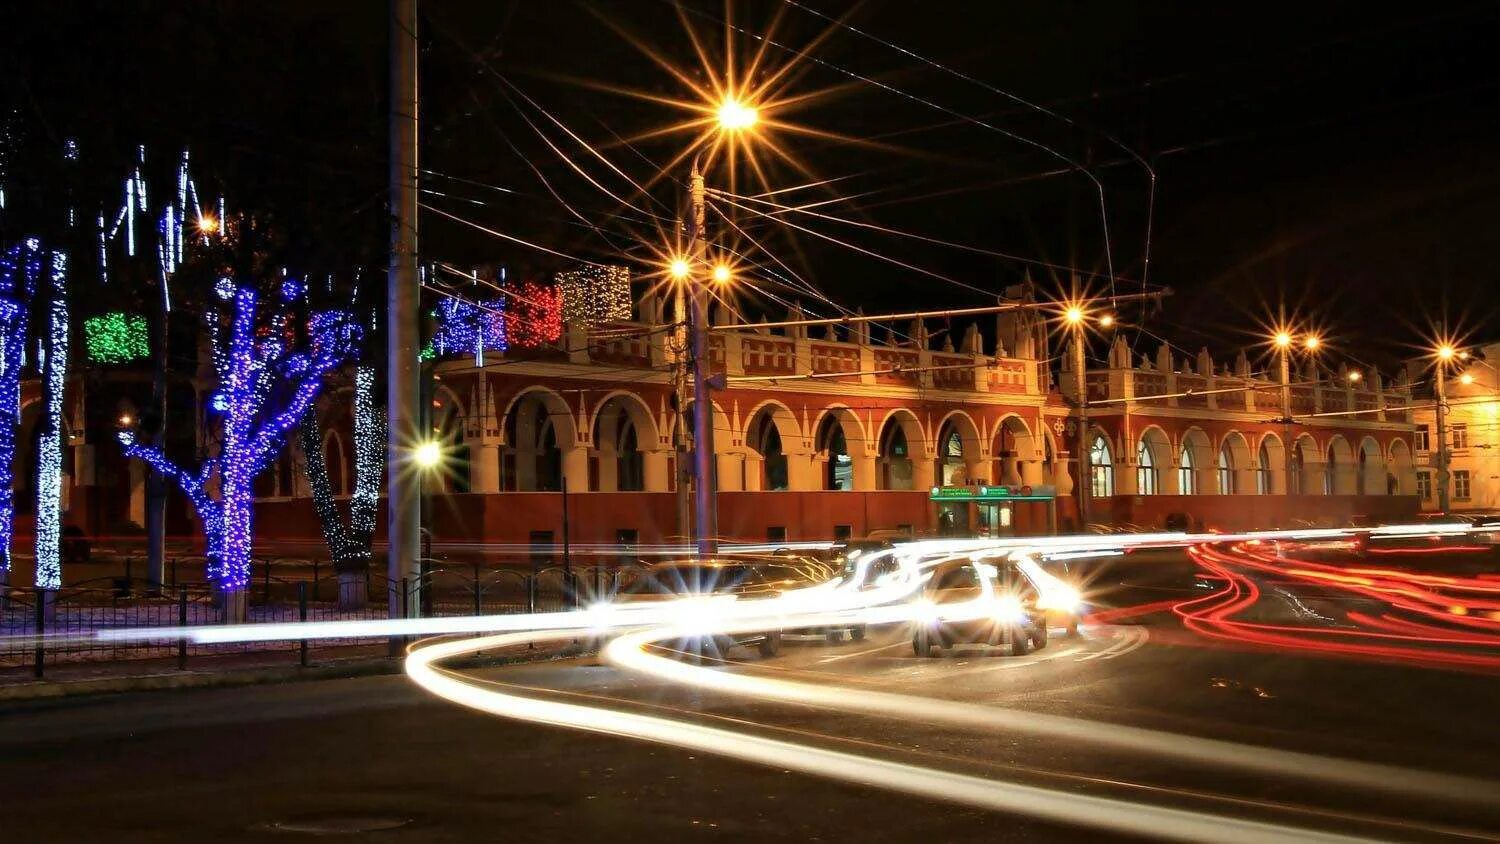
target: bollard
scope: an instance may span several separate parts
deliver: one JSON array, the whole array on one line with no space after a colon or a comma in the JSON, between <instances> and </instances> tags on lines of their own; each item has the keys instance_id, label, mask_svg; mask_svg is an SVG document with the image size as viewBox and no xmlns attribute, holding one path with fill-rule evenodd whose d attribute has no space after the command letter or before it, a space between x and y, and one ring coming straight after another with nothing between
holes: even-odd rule
<instances>
[{"instance_id":1,"label":"bollard","mask_svg":"<svg viewBox=\"0 0 1500 844\"><path fill-rule=\"evenodd\" d=\"M188 597L186 589L180 589L178 596L178 620L179 626L185 628L188 623ZM185 670L187 658L187 640L184 636L178 639L177 653L178 669Z\"/></svg>"},{"instance_id":2,"label":"bollard","mask_svg":"<svg viewBox=\"0 0 1500 844\"><path fill-rule=\"evenodd\" d=\"M39 679L44 676L44 647L45 621L46 610L45 605L47 594L45 590L38 589L33 592L35 603L35 618L37 638L35 646L34 661L34 676Z\"/></svg>"},{"instance_id":3,"label":"bollard","mask_svg":"<svg viewBox=\"0 0 1500 844\"><path fill-rule=\"evenodd\" d=\"M303 582L298 582L299 621L305 624L308 619L307 583ZM308 667L308 640L304 638L299 641L299 658L301 667Z\"/></svg>"},{"instance_id":4,"label":"bollard","mask_svg":"<svg viewBox=\"0 0 1500 844\"><path fill-rule=\"evenodd\" d=\"M480 565L477 561L472 564L473 572L472 586L473 590L473 613L476 617L481 614L481 607L482 601L481 596Z\"/></svg>"}]
</instances>

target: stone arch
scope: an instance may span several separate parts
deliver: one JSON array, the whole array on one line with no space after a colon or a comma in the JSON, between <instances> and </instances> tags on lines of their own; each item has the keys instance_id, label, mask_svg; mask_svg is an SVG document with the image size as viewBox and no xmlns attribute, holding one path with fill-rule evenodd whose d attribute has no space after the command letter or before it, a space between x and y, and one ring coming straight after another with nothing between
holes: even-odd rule
<instances>
[{"instance_id":1,"label":"stone arch","mask_svg":"<svg viewBox=\"0 0 1500 844\"><path fill-rule=\"evenodd\" d=\"M865 490L874 488L874 465L871 444L857 415L846 405L833 405L821 411L814 423L813 463L818 475L819 488L827 490Z\"/></svg>"},{"instance_id":2,"label":"stone arch","mask_svg":"<svg viewBox=\"0 0 1500 844\"><path fill-rule=\"evenodd\" d=\"M1355 477L1358 493L1364 495L1388 495L1388 470L1385 452L1374 438L1367 435L1360 441L1357 453L1357 470Z\"/></svg>"},{"instance_id":3,"label":"stone arch","mask_svg":"<svg viewBox=\"0 0 1500 844\"><path fill-rule=\"evenodd\" d=\"M666 461L658 430L649 408L638 395L623 390L607 393L595 406L590 422L589 489L595 491L664 491L666 487Z\"/></svg>"},{"instance_id":4,"label":"stone arch","mask_svg":"<svg viewBox=\"0 0 1500 844\"><path fill-rule=\"evenodd\" d=\"M1311 495L1323 494L1325 490L1324 463L1321 451L1312 435L1304 433L1294 438L1288 459L1288 488L1292 494Z\"/></svg>"},{"instance_id":5,"label":"stone arch","mask_svg":"<svg viewBox=\"0 0 1500 844\"><path fill-rule=\"evenodd\" d=\"M1389 492L1396 495L1415 495L1417 490L1415 468L1411 450L1405 439L1398 437L1390 440L1387 463L1389 476L1387 480Z\"/></svg>"},{"instance_id":6,"label":"stone arch","mask_svg":"<svg viewBox=\"0 0 1500 844\"><path fill-rule=\"evenodd\" d=\"M1259 494L1287 494L1287 455L1284 443L1277 434L1268 432L1261 436L1256 446L1255 477L1254 491Z\"/></svg>"},{"instance_id":7,"label":"stone arch","mask_svg":"<svg viewBox=\"0 0 1500 844\"><path fill-rule=\"evenodd\" d=\"M1324 478L1324 490L1326 494L1345 495L1359 494L1358 466L1354 451L1345 437L1339 433L1329 438L1325 454Z\"/></svg>"},{"instance_id":8,"label":"stone arch","mask_svg":"<svg viewBox=\"0 0 1500 844\"><path fill-rule=\"evenodd\" d=\"M786 405L776 400L768 399L756 405L746 417L743 439L745 446L745 488L751 490L781 490L806 489L811 485L806 482L805 473L808 455L802 443L802 433L793 413Z\"/></svg>"},{"instance_id":9,"label":"stone arch","mask_svg":"<svg viewBox=\"0 0 1500 844\"><path fill-rule=\"evenodd\" d=\"M580 444L573 410L559 393L539 385L532 385L518 392L506 405L501 415L500 477L502 491L559 491L564 477L572 488L585 489L587 481L586 453Z\"/></svg>"},{"instance_id":10,"label":"stone arch","mask_svg":"<svg viewBox=\"0 0 1500 844\"><path fill-rule=\"evenodd\" d=\"M987 472L984 468L983 446L978 426L969 414L961 410L953 410L941 419L937 427L937 435L931 445L936 461L934 473L937 484L943 486L958 486L988 482Z\"/></svg>"},{"instance_id":11,"label":"stone arch","mask_svg":"<svg viewBox=\"0 0 1500 844\"><path fill-rule=\"evenodd\" d=\"M1023 419L1018 414L1006 414L996 426L991 453L996 457L997 465L994 477L1001 485L1038 485L1048 482L1044 479L1043 450Z\"/></svg>"},{"instance_id":12,"label":"stone arch","mask_svg":"<svg viewBox=\"0 0 1500 844\"><path fill-rule=\"evenodd\" d=\"M1187 429L1183 434L1175 458L1176 471L1175 476L1176 485L1175 492L1181 495L1210 494L1220 491L1215 482L1215 450L1207 433L1201 428L1195 426Z\"/></svg>"},{"instance_id":13,"label":"stone arch","mask_svg":"<svg viewBox=\"0 0 1500 844\"><path fill-rule=\"evenodd\" d=\"M887 490L924 489L931 486L933 481L932 464L929 458L925 436L920 422L913 412L903 407L889 411L882 422L877 442L877 488Z\"/></svg>"},{"instance_id":14,"label":"stone arch","mask_svg":"<svg viewBox=\"0 0 1500 844\"><path fill-rule=\"evenodd\" d=\"M1246 494L1258 491L1252 472L1252 464L1248 439L1238 431L1231 431L1223 437L1215 454L1215 489L1221 494Z\"/></svg>"},{"instance_id":15,"label":"stone arch","mask_svg":"<svg viewBox=\"0 0 1500 844\"><path fill-rule=\"evenodd\" d=\"M1136 440L1132 462L1135 468L1134 477L1134 495L1154 495L1169 492L1166 484L1175 481L1168 470L1172 464L1170 440L1166 433L1160 426L1150 425L1143 429Z\"/></svg>"}]
</instances>

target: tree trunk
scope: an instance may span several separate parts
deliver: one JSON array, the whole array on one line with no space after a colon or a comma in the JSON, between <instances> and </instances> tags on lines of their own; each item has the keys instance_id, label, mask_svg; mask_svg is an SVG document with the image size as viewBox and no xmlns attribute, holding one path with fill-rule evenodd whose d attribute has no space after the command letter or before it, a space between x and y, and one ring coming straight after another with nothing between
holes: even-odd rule
<instances>
[{"instance_id":1,"label":"tree trunk","mask_svg":"<svg viewBox=\"0 0 1500 844\"><path fill-rule=\"evenodd\" d=\"M220 592L220 598L222 609L222 619L224 624L243 624L247 621L248 591L247 587L233 590Z\"/></svg>"},{"instance_id":2,"label":"tree trunk","mask_svg":"<svg viewBox=\"0 0 1500 844\"><path fill-rule=\"evenodd\" d=\"M363 569L357 570L339 570L338 575L338 610L343 611L355 611L364 609L368 602L367 572Z\"/></svg>"}]
</instances>

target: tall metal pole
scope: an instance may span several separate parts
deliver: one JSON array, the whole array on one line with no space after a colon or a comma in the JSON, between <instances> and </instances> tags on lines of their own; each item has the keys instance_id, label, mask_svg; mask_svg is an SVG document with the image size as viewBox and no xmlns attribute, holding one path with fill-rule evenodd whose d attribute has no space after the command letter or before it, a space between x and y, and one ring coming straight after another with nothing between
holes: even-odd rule
<instances>
[{"instance_id":1,"label":"tall metal pole","mask_svg":"<svg viewBox=\"0 0 1500 844\"><path fill-rule=\"evenodd\" d=\"M389 203L392 220L387 296L388 410L388 495L387 522L389 597L389 615L397 618L421 603L395 591L396 584L411 584L415 561L420 553L420 479L410 470L409 459L420 422L418 379L418 341L417 208L418 54L416 0L391 0L390 64L391 72Z\"/></svg>"},{"instance_id":2,"label":"tall metal pole","mask_svg":"<svg viewBox=\"0 0 1500 844\"><path fill-rule=\"evenodd\" d=\"M1076 450L1079 481L1077 495L1079 511L1080 532L1087 532L1090 506L1089 502L1093 477L1088 445L1088 402L1085 366L1084 333L1081 326L1074 331L1072 354L1079 412Z\"/></svg>"},{"instance_id":3,"label":"tall metal pole","mask_svg":"<svg viewBox=\"0 0 1500 844\"><path fill-rule=\"evenodd\" d=\"M1280 381L1281 415L1284 428L1283 435L1285 492L1288 496L1301 493L1301 473L1292 471L1296 458L1296 443L1291 441L1291 394L1289 349L1284 346L1279 349L1279 371ZM1299 488L1294 490L1293 486L1294 478Z\"/></svg>"},{"instance_id":4,"label":"tall metal pole","mask_svg":"<svg viewBox=\"0 0 1500 844\"><path fill-rule=\"evenodd\" d=\"M1439 512L1446 514L1450 507L1448 440L1446 428L1446 361L1439 358L1436 367L1436 397L1435 415L1437 447L1436 453L1437 495Z\"/></svg>"},{"instance_id":5,"label":"tall metal pole","mask_svg":"<svg viewBox=\"0 0 1500 844\"><path fill-rule=\"evenodd\" d=\"M698 554L703 557L711 556L717 551L716 475L712 401L708 381L711 364L707 343L708 325L708 307L705 283L700 274L705 270L707 253L704 232L706 209L704 179L696 157L689 178L690 203L689 236L691 269L687 281L690 285L692 358L694 387L694 439L696 510L695 533Z\"/></svg>"},{"instance_id":6,"label":"tall metal pole","mask_svg":"<svg viewBox=\"0 0 1500 844\"><path fill-rule=\"evenodd\" d=\"M687 446L687 412L688 353L689 345L687 322L688 311L684 291L691 278L675 279L673 306L673 330L671 336L677 363L674 368L677 424L675 441L676 523L679 538L692 535L692 494L688 483L691 476Z\"/></svg>"}]
</instances>

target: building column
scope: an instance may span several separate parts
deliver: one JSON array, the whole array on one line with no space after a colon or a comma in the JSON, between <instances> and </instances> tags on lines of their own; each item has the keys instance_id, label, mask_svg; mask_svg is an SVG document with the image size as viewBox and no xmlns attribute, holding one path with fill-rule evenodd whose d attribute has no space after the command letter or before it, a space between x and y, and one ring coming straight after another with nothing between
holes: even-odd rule
<instances>
[{"instance_id":1,"label":"building column","mask_svg":"<svg viewBox=\"0 0 1500 844\"><path fill-rule=\"evenodd\" d=\"M744 467L745 459L743 453L720 451L716 455L716 468L719 491L740 491L744 485Z\"/></svg>"},{"instance_id":2,"label":"building column","mask_svg":"<svg viewBox=\"0 0 1500 844\"><path fill-rule=\"evenodd\" d=\"M866 454L851 454L851 466L853 477L854 491L875 491L878 487L878 477L879 469L877 457L874 452Z\"/></svg>"},{"instance_id":3,"label":"building column","mask_svg":"<svg viewBox=\"0 0 1500 844\"><path fill-rule=\"evenodd\" d=\"M584 492L588 490L588 448L576 443L570 446L562 448L562 473L567 482L569 492Z\"/></svg>"},{"instance_id":4,"label":"building column","mask_svg":"<svg viewBox=\"0 0 1500 844\"><path fill-rule=\"evenodd\" d=\"M643 485L646 492L666 492L671 490L669 475L669 460L671 456L671 451L667 449L657 449L642 452L643 458Z\"/></svg>"},{"instance_id":5,"label":"building column","mask_svg":"<svg viewBox=\"0 0 1500 844\"><path fill-rule=\"evenodd\" d=\"M472 447L470 467L471 491L478 493L495 493L500 491L500 446L498 440L482 440Z\"/></svg>"}]
</instances>

